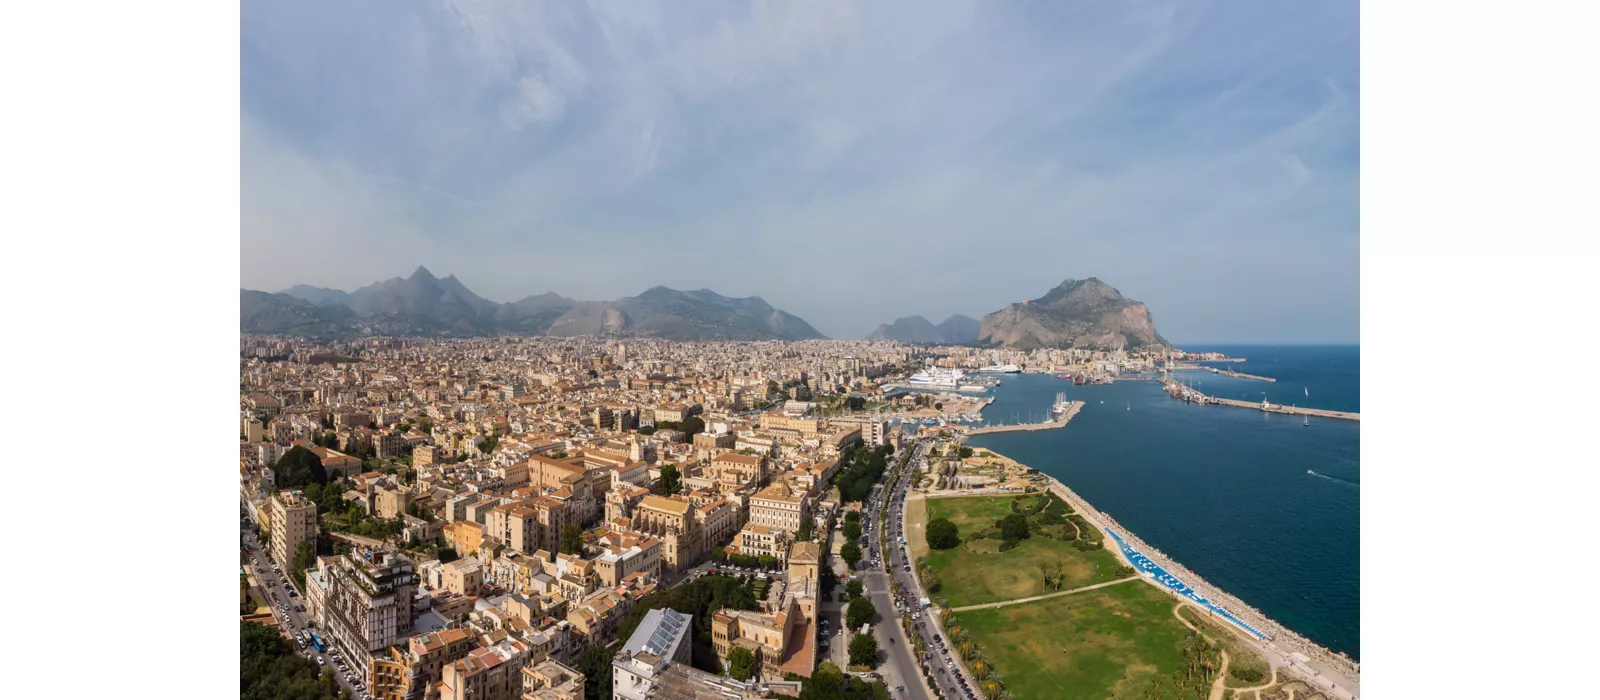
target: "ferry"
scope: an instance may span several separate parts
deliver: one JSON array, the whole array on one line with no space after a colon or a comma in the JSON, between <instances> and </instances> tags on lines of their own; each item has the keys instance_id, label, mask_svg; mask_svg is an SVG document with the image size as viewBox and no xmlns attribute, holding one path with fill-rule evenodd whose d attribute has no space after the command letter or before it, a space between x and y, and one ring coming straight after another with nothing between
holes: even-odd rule
<instances>
[{"instance_id":1,"label":"ferry","mask_svg":"<svg viewBox=\"0 0 1600 700\"><path fill-rule=\"evenodd\" d=\"M934 368L920 371L909 378L908 382L913 386L939 388L956 388L962 385L966 374L959 369L951 370Z\"/></svg>"},{"instance_id":2,"label":"ferry","mask_svg":"<svg viewBox=\"0 0 1600 700\"><path fill-rule=\"evenodd\" d=\"M1021 373L1021 368L1014 364L1000 365L996 364L981 368L976 371L987 373Z\"/></svg>"},{"instance_id":3,"label":"ferry","mask_svg":"<svg viewBox=\"0 0 1600 700\"><path fill-rule=\"evenodd\" d=\"M1073 378L1071 374L1063 374L1055 376L1058 379L1071 381Z\"/></svg>"}]
</instances>

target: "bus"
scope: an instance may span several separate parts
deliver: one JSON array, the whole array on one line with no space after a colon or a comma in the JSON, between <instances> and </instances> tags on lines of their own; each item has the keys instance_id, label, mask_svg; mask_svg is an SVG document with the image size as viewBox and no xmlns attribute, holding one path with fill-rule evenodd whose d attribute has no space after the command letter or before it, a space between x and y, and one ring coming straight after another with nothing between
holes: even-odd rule
<instances>
[{"instance_id":1,"label":"bus","mask_svg":"<svg viewBox=\"0 0 1600 700\"><path fill-rule=\"evenodd\" d=\"M307 633L310 634L311 642L318 653L324 653L326 648L324 642L320 636L313 633Z\"/></svg>"}]
</instances>

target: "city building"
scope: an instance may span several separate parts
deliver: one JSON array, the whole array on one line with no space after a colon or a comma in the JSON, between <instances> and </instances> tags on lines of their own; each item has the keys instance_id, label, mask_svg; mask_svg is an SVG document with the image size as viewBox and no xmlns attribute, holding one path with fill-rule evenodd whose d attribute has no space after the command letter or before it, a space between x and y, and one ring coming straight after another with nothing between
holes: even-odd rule
<instances>
[{"instance_id":1,"label":"city building","mask_svg":"<svg viewBox=\"0 0 1600 700\"><path fill-rule=\"evenodd\" d=\"M273 559L286 570L290 567L297 548L303 542L310 542L314 546L318 530L317 517L317 504L304 497L301 491L280 491L270 499L270 552Z\"/></svg>"},{"instance_id":2,"label":"city building","mask_svg":"<svg viewBox=\"0 0 1600 700\"><path fill-rule=\"evenodd\" d=\"M669 608L650 611L614 658L612 676L612 697L624 700L646 700L657 678L673 662L689 664L691 651L692 618Z\"/></svg>"}]
</instances>

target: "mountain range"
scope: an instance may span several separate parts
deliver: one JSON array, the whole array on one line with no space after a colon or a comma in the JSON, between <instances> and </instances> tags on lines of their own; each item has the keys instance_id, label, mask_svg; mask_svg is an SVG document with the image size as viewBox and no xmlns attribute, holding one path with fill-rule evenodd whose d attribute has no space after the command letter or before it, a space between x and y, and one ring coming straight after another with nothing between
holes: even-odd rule
<instances>
[{"instance_id":1,"label":"mountain range","mask_svg":"<svg viewBox=\"0 0 1600 700\"><path fill-rule=\"evenodd\" d=\"M492 334L644 336L675 340L799 340L825 337L801 318L772 307L759 297L728 298L709 290L681 291L658 286L639 295L610 301L577 301L549 292L506 304L480 298L452 275L440 279L421 266L409 277L380 281L351 292L297 284L276 294L241 289L241 331L248 333L291 334L325 338L367 331L391 335L444 335L467 336Z\"/></svg>"},{"instance_id":2,"label":"mountain range","mask_svg":"<svg viewBox=\"0 0 1600 700\"><path fill-rule=\"evenodd\" d=\"M897 319L891 324L882 324L866 338L869 340L891 340L914 344L971 344L979 339L980 321L956 313L937 325L931 323L923 316L910 316Z\"/></svg>"},{"instance_id":3,"label":"mountain range","mask_svg":"<svg viewBox=\"0 0 1600 700\"><path fill-rule=\"evenodd\" d=\"M1039 298L1015 303L982 318L978 342L1022 349L1045 347L1065 347L1114 350L1150 346L1167 347L1168 343L1155 329L1152 317L1144 303L1124 298L1119 291L1095 277L1082 280L1068 279Z\"/></svg>"}]
</instances>

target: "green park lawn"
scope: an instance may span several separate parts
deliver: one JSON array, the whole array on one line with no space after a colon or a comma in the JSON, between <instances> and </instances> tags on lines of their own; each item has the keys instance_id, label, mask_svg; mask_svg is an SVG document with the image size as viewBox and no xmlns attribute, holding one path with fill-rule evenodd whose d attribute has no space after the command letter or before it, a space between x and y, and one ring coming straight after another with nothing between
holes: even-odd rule
<instances>
[{"instance_id":1,"label":"green park lawn","mask_svg":"<svg viewBox=\"0 0 1600 700\"><path fill-rule=\"evenodd\" d=\"M957 524L963 543L953 549L931 551L926 559L938 582L939 590L931 594L953 608L1011 600L1115 580L1121 563L1111 551L1101 548L1086 552L1077 549L1070 540L1058 540L1038 532L1009 551L999 552L1001 541L996 539L973 539L972 535L1012 512L1010 496L927 499L927 516L930 520L943 517ZM1039 564L1058 561L1062 568L1062 581L1059 587L1046 588ZM1050 526L1050 530L1060 532L1060 526ZM1075 534L1076 530L1067 525L1067 531Z\"/></svg>"},{"instance_id":2,"label":"green park lawn","mask_svg":"<svg viewBox=\"0 0 1600 700\"><path fill-rule=\"evenodd\" d=\"M1174 600L1152 586L1136 580L1081 593L1004 607L955 612L953 624L965 627L1017 700L1072 698L1141 698L1184 666L1182 644L1192 633L1173 614Z\"/></svg>"}]
</instances>

